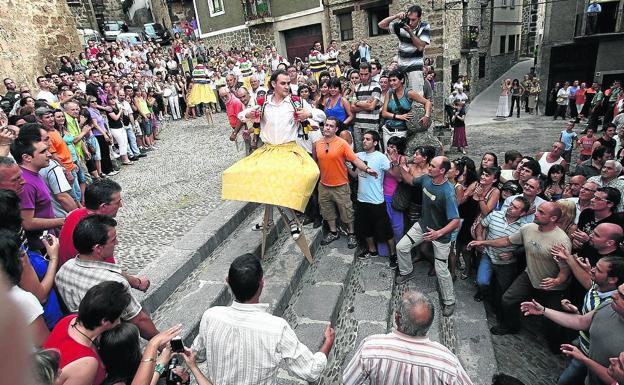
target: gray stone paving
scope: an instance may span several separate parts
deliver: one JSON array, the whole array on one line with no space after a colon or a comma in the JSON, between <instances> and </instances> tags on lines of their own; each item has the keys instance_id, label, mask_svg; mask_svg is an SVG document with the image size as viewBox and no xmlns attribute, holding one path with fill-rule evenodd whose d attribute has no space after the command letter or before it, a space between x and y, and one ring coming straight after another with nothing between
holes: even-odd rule
<instances>
[{"instance_id":1,"label":"gray stone paving","mask_svg":"<svg viewBox=\"0 0 624 385\"><path fill-rule=\"evenodd\" d=\"M156 145L160 149L149 152L148 156L131 166L124 167L121 173L113 177L123 188L122 197L124 206L118 213L118 237L120 242L116 250L116 257L120 264L131 273L135 273L160 256L160 251L166 246L172 245L176 239L183 235L196 224L199 219L210 211L218 208L221 202L221 172L242 156L228 138L231 131L224 113L214 114L215 126L210 128L203 118L187 121L176 121L165 124Z\"/></svg>"}]
</instances>

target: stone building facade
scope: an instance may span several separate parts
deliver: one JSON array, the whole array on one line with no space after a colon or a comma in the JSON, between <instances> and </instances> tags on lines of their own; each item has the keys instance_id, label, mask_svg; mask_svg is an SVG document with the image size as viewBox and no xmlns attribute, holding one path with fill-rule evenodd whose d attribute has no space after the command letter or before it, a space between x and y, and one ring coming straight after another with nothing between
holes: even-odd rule
<instances>
[{"instance_id":1,"label":"stone building facade","mask_svg":"<svg viewBox=\"0 0 624 385\"><path fill-rule=\"evenodd\" d=\"M30 0L25 7L23 2L15 0L6 0L0 8L0 72L3 77L11 77L17 84L30 86L36 90L36 76L41 75L46 64L51 64L55 69L58 65L60 56L80 51L82 47L79 41L74 20L65 0ZM14 15L21 15L17 19Z\"/></svg>"}]
</instances>

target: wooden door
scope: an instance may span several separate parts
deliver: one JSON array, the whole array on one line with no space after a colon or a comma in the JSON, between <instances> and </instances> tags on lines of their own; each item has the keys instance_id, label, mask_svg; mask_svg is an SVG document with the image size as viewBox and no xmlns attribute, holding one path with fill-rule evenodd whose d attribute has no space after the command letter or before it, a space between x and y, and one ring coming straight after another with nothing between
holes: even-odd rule
<instances>
[{"instance_id":1,"label":"wooden door","mask_svg":"<svg viewBox=\"0 0 624 385\"><path fill-rule=\"evenodd\" d=\"M310 49L313 45L315 41L320 41L322 45L322 29L321 24L317 24L283 31L286 43L287 55L289 62L293 63L297 56L303 60L309 55Z\"/></svg>"}]
</instances>

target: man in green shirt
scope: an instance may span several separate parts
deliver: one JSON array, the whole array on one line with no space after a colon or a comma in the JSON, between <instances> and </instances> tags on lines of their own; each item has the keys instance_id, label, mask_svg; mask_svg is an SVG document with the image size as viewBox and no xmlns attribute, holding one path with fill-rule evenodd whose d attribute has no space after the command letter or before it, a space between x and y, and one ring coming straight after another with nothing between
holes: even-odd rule
<instances>
[{"instance_id":1,"label":"man in green shirt","mask_svg":"<svg viewBox=\"0 0 624 385\"><path fill-rule=\"evenodd\" d=\"M588 120L588 128L592 128L596 131L598 123L598 119L602 112L603 111L602 106L603 106L604 94L601 90L601 85L594 82L592 85L593 90L595 91L595 95L592 99L590 112Z\"/></svg>"}]
</instances>

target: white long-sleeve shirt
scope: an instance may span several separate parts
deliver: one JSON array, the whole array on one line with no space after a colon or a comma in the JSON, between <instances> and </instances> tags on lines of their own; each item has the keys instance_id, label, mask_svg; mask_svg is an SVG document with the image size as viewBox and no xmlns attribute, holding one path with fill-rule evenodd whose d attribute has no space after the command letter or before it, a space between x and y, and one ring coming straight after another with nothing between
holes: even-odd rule
<instances>
[{"instance_id":1,"label":"white long-sleeve shirt","mask_svg":"<svg viewBox=\"0 0 624 385\"><path fill-rule=\"evenodd\" d=\"M273 95L271 95L265 103L264 113L260 122L261 126L260 137L263 142L278 145L288 143L296 140L298 136L299 125L294 118L294 109L289 97L285 98L278 104L273 102ZM302 100L303 109L310 111L312 114L312 119L317 122L324 122L326 117L325 113L321 110L314 108L304 100ZM260 107L250 107L240 112L238 115L239 120L244 121L250 120L245 116L253 110Z\"/></svg>"},{"instance_id":2,"label":"white long-sleeve shirt","mask_svg":"<svg viewBox=\"0 0 624 385\"><path fill-rule=\"evenodd\" d=\"M213 384L226 385L268 385L275 384L280 362L291 373L307 381L315 381L319 378L327 363L326 355L320 352L313 353L299 341L294 331L284 319L267 313L268 304L249 304L235 302L230 306L216 306L207 310L202 317L198 334L191 348L197 352L199 360L206 360L208 364L207 376Z\"/></svg>"}]
</instances>

